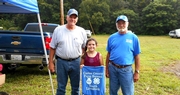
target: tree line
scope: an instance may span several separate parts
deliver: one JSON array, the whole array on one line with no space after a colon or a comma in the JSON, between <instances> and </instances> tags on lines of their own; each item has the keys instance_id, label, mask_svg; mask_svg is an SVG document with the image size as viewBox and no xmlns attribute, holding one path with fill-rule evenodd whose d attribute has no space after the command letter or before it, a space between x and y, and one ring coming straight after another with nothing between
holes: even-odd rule
<instances>
[{"instance_id":1,"label":"tree line","mask_svg":"<svg viewBox=\"0 0 180 95\"><path fill-rule=\"evenodd\" d=\"M179 18L180 12L180 0L64 0L63 6L64 8L64 19L66 19L67 12L70 8L74 8L78 10L79 14L79 20L77 24L78 25L83 27L92 31L96 34L110 34L116 32L115 21L117 17L118 16L122 14L126 15L129 19L129 30L130 30L137 34L142 35L167 35L169 31L175 29L180 28L180 16ZM0 14L0 26L8 30L22 30L26 24L26 23L33 22L37 22L37 18L35 14ZM41 20L42 22L55 23L60 24L60 0L38 0L38 4L40 12ZM65 22L66 24L66 20L64 20Z\"/></svg>"}]
</instances>

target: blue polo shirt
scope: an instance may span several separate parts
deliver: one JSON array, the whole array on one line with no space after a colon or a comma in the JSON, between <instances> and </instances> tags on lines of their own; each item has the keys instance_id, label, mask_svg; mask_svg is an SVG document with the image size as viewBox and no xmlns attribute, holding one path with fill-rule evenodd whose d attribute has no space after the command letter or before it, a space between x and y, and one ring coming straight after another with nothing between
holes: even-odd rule
<instances>
[{"instance_id":1,"label":"blue polo shirt","mask_svg":"<svg viewBox=\"0 0 180 95\"><path fill-rule=\"evenodd\" d=\"M121 34L118 32L115 33L110 36L108 40L106 49L110 54L109 60L113 61L115 64L122 65L130 65L134 63L134 57L139 54L140 54L141 50L140 49L140 45L138 37L133 33L129 31L125 34Z\"/></svg>"}]
</instances>

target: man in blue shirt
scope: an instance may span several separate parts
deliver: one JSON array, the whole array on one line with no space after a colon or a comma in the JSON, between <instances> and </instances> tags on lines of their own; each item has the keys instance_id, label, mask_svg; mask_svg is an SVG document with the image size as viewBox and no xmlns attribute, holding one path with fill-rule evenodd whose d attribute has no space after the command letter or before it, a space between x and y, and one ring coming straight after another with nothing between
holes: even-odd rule
<instances>
[{"instance_id":1,"label":"man in blue shirt","mask_svg":"<svg viewBox=\"0 0 180 95\"><path fill-rule=\"evenodd\" d=\"M129 24L128 19L125 15L121 15L117 17L116 22L116 27L118 31L110 36L108 40L106 49L108 51L106 59L106 77L110 78L109 79L110 91L109 90L110 95L118 95L118 91L120 87L121 88L123 95L134 95L134 82L137 82L139 78L140 59L139 55L141 51L140 49L140 45L138 37L133 33L130 31L128 31L128 26ZM135 71L133 72L132 64L135 63Z\"/></svg>"}]
</instances>

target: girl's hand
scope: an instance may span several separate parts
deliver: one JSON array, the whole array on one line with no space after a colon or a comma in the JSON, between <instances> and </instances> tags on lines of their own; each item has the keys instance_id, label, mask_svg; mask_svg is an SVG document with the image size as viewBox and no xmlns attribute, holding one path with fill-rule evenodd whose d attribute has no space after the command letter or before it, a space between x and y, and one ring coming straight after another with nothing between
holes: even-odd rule
<instances>
[{"instance_id":1,"label":"girl's hand","mask_svg":"<svg viewBox=\"0 0 180 95\"><path fill-rule=\"evenodd\" d=\"M83 69L81 68L85 65L80 65L80 69Z\"/></svg>"}]
</instances>

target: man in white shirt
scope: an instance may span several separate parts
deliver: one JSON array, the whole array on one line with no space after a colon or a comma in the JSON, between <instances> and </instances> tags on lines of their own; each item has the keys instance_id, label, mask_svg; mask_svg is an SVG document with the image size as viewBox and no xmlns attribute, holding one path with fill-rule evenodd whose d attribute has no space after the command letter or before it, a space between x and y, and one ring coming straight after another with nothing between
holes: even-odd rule
<instances>
[{"instance_id":1,"label":"man in white shirt","mask_svg":"<svg viewBox=\"0 0 180 95\"><path fill-rule=\"evenodd\" d=\"M60 26L55 29L53 33L52 38L50 45L51 49L50 48L49 61L49 68L51 72L55 72L55 68L53 60L55 56L57 60L57 78L58 86L56 95L65 95L66 91L66 87L68 80L68 76L70 79L71 86L72 92L71 90L71 95L79 95L79 90L80 72L80 57L86 44L87 39L87 35L86 34L85 29L76 25L76 24L78 20L78 14L77 10L73 9L70 9L67 14L66 21L67 19L67 24Z\"/></svg>"}]
</instances>

